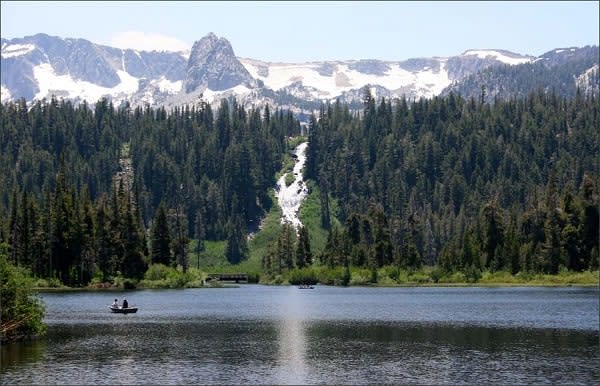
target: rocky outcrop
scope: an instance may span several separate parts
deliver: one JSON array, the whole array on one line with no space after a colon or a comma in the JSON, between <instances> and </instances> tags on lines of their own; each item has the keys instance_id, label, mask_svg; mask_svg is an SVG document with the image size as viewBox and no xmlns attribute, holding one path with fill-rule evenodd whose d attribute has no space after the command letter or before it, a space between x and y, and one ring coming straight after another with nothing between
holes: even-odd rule
<instances>
[{"instance_id":1,"label":"rocky outcrop","mask_svg":"<svg viewBox=\"0 0 600 386\"><path fill-rule=\"evenodd\" d=\"M250 74L236 57L230 43L225 38L219 38L211 33L195 43L192 48L188 62L184 84L184 89L186 93L190 93L202 88L207 88L214 91L222 91L236 86L242 84L251 84L254 80Z\"/></svg>"}]
</instances>

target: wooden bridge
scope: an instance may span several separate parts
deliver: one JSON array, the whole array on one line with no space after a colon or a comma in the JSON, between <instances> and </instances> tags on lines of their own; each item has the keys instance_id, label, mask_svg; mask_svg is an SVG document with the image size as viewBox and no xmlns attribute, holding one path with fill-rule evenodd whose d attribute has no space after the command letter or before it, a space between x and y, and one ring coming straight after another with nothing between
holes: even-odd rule
<instances>
[{"instance_id":1,"label":"wooden bridge","mask_svg":"<svg viewBox=\"0 0 600 386\"><path fill-rule=\"evenodd\" d=\"M237 283L244 282L248 283L248 274L244 273L208 273L207 276L206 281L228 281Z\"/></svg>"}]
</instances>

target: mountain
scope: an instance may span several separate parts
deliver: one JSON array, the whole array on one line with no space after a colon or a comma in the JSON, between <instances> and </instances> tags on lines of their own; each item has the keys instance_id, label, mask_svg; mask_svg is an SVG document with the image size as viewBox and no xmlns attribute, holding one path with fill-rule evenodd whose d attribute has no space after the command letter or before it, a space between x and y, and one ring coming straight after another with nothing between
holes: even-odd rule
<instances>
[{"instance_id":1,"label":"mountain","mask_svg":"<svg viewBox=\"0 0 600 386\"><path fill-rule=\"evenodd\" d=\"M356 107L360 106L364 87L368 86L376 97L392 98L405 96L410 99L433 96L453 91L469 94L481 89L482 82L487 82L488 95L501 95L518 92L519 79L531 69L544 68L539 82L546 82L546 88L556 88L553 83L562 82L566 89L575 89L576 84L597 88L597 63L597 47L572 48L552 51L537 58L498 49L468 50L459 55L448 57L416 58L400 61L362 60L328 61L301 63L275 63L236 56L230 42L211 33L194 43L190 52L148 52L129 49L124 50L93 43L87 40L55 37L42 34L8 40L2 38L1 75L2 102L24 97L28 102L53 95L78 102L84 100L93 103L102 97L108 97L116 103L127 101L132 105L171 106L197 102L200 97L211 103L223 98L236 97L243 106L261 106L267 103L290 109L298 113L314 111L324 101L340 100ZM552 75L559 68L562 75ZM503 86L512 81L516 86Z\"/></svg>"},{"instance_id":2,"label":"mountain","mask_svg":"<svg viewBox=\"0 0 600 386\"><path fill-rule=\"evenodd\" d=\"M251 75L235 56L232 48L229 42L223 38L217 38L212 32L209 35L194 43L187 66L184 88L186 93L191 93L202 87L217 91L225 90L236 86L240 84L253 84L253 79Z\"/></svg>"},{"instance_id":3,"label":"mountain","mask_svg":"<svg viewBox=\"0 0 600 386\"><path fill-rule=\"evenodd\" d=\"M128 49L124 50L96 44L83 39L63 39L42 34L10 40L2 39L1 70L2 100L24 98L28 101L39 99L53 95L78 101L95 102L103 96L116 100L130 100L134 103L146 102L155 105L160 104L167 96L178 92L184 79L187 60L182 53L155 52L147 52Z\"/></svg>"},{"instance_id":4,"label":"mountain","mask_svg":"<svg viewBox=\"0 0 600 386\"><path fill-rule=\"evenodd\" d=\"M586 46L581 48L573 47L557 49L547 52L530 62L515 66L492 66L471 74L443 90L441 94L445 95L450 92L459 93L464 96L481 98L482 85L488 98L500 97L504 98L516 96L522 97L527 95L531 90L553 91L560 95L574 97L578 89L584 93L593 93L597 95L599 91L599 58L600 52L597 46Z\"/></svg>"}]
</instances>

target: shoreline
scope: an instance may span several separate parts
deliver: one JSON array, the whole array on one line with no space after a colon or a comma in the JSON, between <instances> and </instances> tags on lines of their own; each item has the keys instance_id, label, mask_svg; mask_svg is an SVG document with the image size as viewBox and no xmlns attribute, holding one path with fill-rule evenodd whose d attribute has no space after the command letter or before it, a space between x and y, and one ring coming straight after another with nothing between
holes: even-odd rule
<instances>
[{"instance_id":1,"label":"shoreline","mask_svg":"<svg viewBox=\"0 0 600 386\"><path fill-rule=\"evenodd\" d=\"M418 288L422 287L437 288L458 288L462 287L469 288L504 288L527 287L566 288L573 287L596 288L600 288L600 284L596 283L414 283L388 284L350 285L346 286L316 283L315 286L338 287L343 287L350 288L354 287L367 288ZM31 289L35 292L113 292L149 290L197 289L237 288L239 288L240 284L232 285L224 284L223 286L217 287L213 286L195 287L159 288L135 288L131 289L115 288L104 288L84 287L80 288L66 287L39 287ZM294 284L254 283L246 283L242 285L258 285L288 287L298 285Z\"/></svg>"}]
</instances>

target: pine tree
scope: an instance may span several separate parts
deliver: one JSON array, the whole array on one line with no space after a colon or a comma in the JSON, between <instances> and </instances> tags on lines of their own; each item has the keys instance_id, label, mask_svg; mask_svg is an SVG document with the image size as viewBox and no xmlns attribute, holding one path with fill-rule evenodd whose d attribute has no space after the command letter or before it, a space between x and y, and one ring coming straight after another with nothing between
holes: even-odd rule
<instances>
[{"instance_id":1,"label":"pine tree","mask_svg":"<svg viewBox=\"0 0 600 386\"><path fill-rule=\"evenodd\" d=\"M504 263L499 253L498 253L504 242L504 226L500 210L495 202L490 202L482 208L483 250L485 253L485 261L484 266L489 267L493 270L498 270L503 268Z\"/></svg>"},{"instance_id":2,"label":"pine tree","mask_svg":"<svg viewBox=\"0 0 600 386\"><path fill-rule=\"evenodd\" d=\"M546 213L546 220L544 223L544 232L545 240L542 246L542 262L545 272L552 274L558 273L559 267L564 264L561 247L561 242L562 222L558 200L557 185L557 178L555 172L552 172L549 178L548 184L546 188L546 197L544 209Z\"/></svg>"},{"instance_id":3,"label":"pine tree","mask_svg":"<svg viewBox=\"0 0 600 386\"><path fill-rule=\"evenodd\" d=\"M245 235L241 231L242 221L238 218L235 223L229 223L227 227L228 231L227 241L225 251L225 256L228 262L232 264L237 264L246 258L247 254L247 248L246 239Z\"/></svg>"},{"instance_id":4,"label":"pine tree","mask_svg":"<svg viewBox=\"0 0 600 386\"><path fill-rule=\"evenodd\" d=\"M167 218L165 206L161 202L156 212L154 221L151 232L151 261L155 264L163 264L168 266L172 265L171 244L171 236Z\"/></svg>"},{"instance_id":5,"label":"pine tree","mask_svg":"<svg viewBox=\"0 0 600 386\"><path fill-rule=\"evenodd\" d=\"M312 253L311 253L309 236L306 227L300 226L298 230L298 237L295 258L296 256L296 261L295 265L299 268L303 268L312 265Z\"/></svg>"},{"instance_id":6,"label":"pine tree","mask_svg":"<svg viewBox=\"0 0 600 386\"><path fill-rule=\"evenodd\" d=\"M139 225L136 220L135 214L130 199L128 199L124 221L124 231L125 237L123 262L121 268L122 274L126 277L139 279L142 278L147 268L146 258L144 254L144 245L143 230L139 229Z\"/></svg>"}]
</instances>

